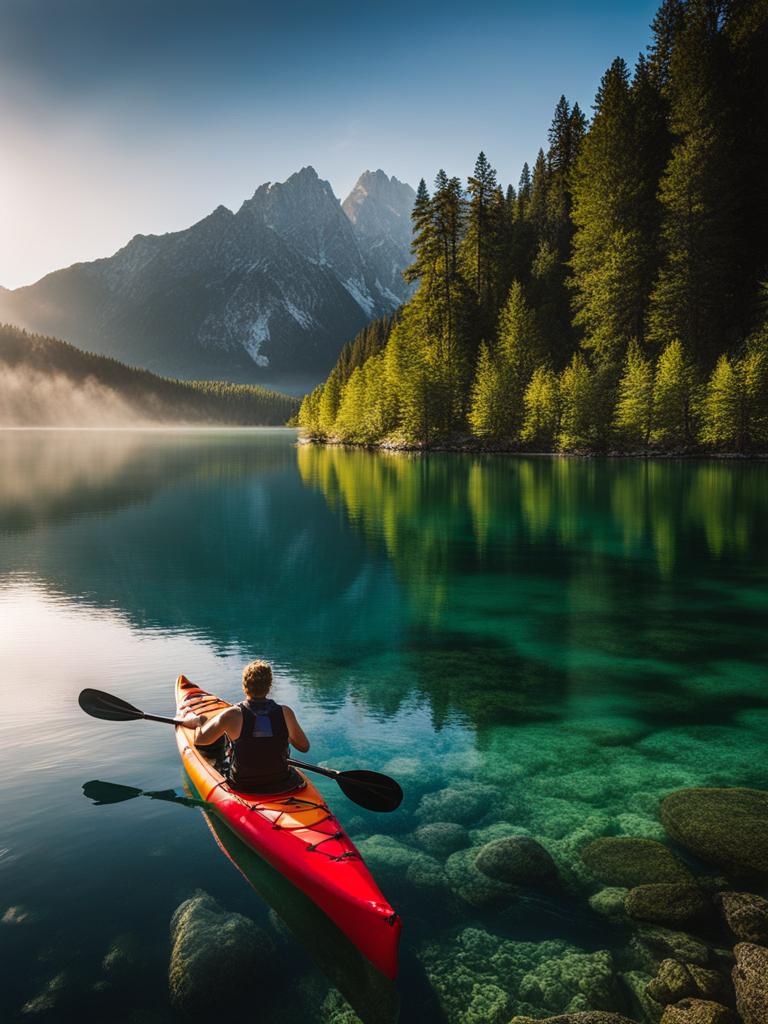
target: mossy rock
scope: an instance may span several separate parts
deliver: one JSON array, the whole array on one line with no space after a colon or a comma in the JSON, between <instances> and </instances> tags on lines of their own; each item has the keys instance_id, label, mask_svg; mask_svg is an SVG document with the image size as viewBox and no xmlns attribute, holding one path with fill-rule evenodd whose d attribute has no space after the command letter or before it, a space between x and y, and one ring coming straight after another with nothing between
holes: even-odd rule
<instances>
[{"instance_id":1,"label":"mossy rock","mask_svg":"<svg viewBox=\"0 0 768 1024\"><path fill-rule=\"evenodd\" d=\"M466 828L457 822L441 821L423 825L416 829L413 835L413 841L422 849L434 856L447 856L459 850L467 847L470 843L470 838Z\"/></svg>"},{"instance_id":2,"label":"mossy rock","mask_svg":"<svg viewBox=\"0 0 768 1024\"><path fill-rule=\"evenodd\" d=\"M645 921L675 928L695 927L704 923L711 914L713 909L710 900L695 886L676 883L663 883L638 886L630 890L624 900L624 907L628 916L636 920Z\"/></svg>"},{"instance_id":3,"label":"mossy rock","mask_svg":"<svg viewBox=\"0 0 768 1024\"><path fill-rule=\"evenodd\" d=\"M475 866L486 875L496 880L513 884L522 884L551 883L557 880L557 869L551 856L540 844L530 837L520 836L509 836L486 843L476 855Z\"/></svg>"},{"instance_id":4,"label":"mossy rock","mask_svg":"<svg viewBox=\"0 0 768 1024\"><path fill-rule=\"evenodd\" d=\"M647 985L647 994L657 1002L665 1006L685 998L694 998L726 1003L733 998L728 985L721 973L693 964L688 964L672 959L664 959L656 976Z\"/></svg>"},{"instance_id":5,"label":"mossy rock","mask_svg":"<svg viewBox=\"0 0 768 1024\"><path fill-rule=\"evenodd\" d=\"M755 944L740 943L733 949L737 964L733 969L732 975L736 996L736 1006L744 1024L765 1024L768 1020L768 949Z\"/></svg>"},{"instance_id":6,"label":"mossy rock","mask_svg":"<svg viewBox=\"0 0 768 1024\"><path fill-rule=\"evenodd\" d=\"M501 792L496 787L481 783L468 783L445 788L426 794L422 797L416 812L416 818L423 823L434 823L442 821L454 821L466 826L478 822L500 804Z\"/></svg>"},{"instance_id":7,"label":"mossy rock","mask_svg":"<svg viewBox=\"0 0 768 1024\"><path fill-rule=\"evenodd\" d=\"M605 887L589 898L589 904L593 911L609 918L619 919L625 916L624 901L629 890L625 887Z\"/></svg>"},{"instance_id":8,"label":"mossy rock","mask_svg":"<svg viewBox=\"0 0 768 1024\"><path fill-rule=\"evenodd\" d=\"M453 853L446 862L445 871L451 888L458 897L471 906L480 909L507 906L519 892L515 886L489 877L478 869L475 864L476 850L470 848Z\"/></svg>"},{"instance_id":9,"label":"mossy rock","mask_svg":"<svg viewBox=\"0 0 768 1024\"><path fill-rule=\"evenodd\" d=\"M727 1007L715 1002L691 998L686 998L676 1003L667 1006L662 1017L661 1024L740 1024L736 1014Z\"/></svg>"},{"instance_id":10,"label":"mossy rock","mask_svg":"<svg viewBox=\"0 0 768 1024\"><path fill-rule=\"evenodd\" d=\"M709 947L700 940L684 932L656 925L646 925L639 928L637 937L644 946L653 953L658 955L660 959L669 958L678 959L688 963L693 963L703 966L707 965L711 959Z\"/></svg>"},{"instance_id":11,"label":"mossy rock","mask_svg":"<svg viewBox=\"0 0 768 1024\"><path fill-rule=\"evenodd\" d=\"M623 886L631 888L640 885L662 883L690 883L693 879L691 873L673 852L661 843L651 839L613 836L597 838L581 850L581 858L590 871L603 883L610 886Z\"/></svg>"},{"instance_id":12,"label":"mossy rock","mask_svg":"<svg viewBox=\"0 0 768 1024\"><path fill-rule=\"evenodd\" d=\"M526 1016L514 1016L508 1024L636 1024L636 1022L620 1014L608 1011L583 1011L572 1013L567 1013L545 1018L534 1018Z\"/></svg>"},{"instance_id":13,"label":"mossy rock","mask_svg":"<svg viewBox=\"0 0 768 1024\"><path fill-rule=\"evenodd\" d=\"M755 894L744 892L722 892L717 895L716 901L720 907L727 925L736 937L741 941L766 945L768 941L768 900Z\"/></svg>"},{"instance_id":14,"label":"mossy rock","mask_svg":"<svg viewBox=\"0 0 768 1024\"><path fill-rule=\"evenodd\" d=\"M768 791L743 788L692 788L673 792L661 802L661 820L668 835L702 860L717 866L734 876L768 878Z\"/></svg>"}]
</instances>

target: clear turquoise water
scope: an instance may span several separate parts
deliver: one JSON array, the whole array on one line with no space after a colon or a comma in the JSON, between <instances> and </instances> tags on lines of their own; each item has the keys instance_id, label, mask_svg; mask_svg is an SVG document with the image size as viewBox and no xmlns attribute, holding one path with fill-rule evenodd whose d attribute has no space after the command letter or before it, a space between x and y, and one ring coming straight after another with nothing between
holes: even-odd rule
<instances>
[{"instance_id":1,"label":"clear turquoise water","mask_svg":"<svg viewBox=\"0 0 768 1024\"><path fill-rule=\"evenodd\" d=\"M162 1023L180 1019L168 1001L169 920L175 908L199 888L268 931L277 947L255 998L251 978L233 1001L254 1008L253 1020L347 1022L337 987L370 1019L380 1019L382 1000L312 915L268 878L259 880L271 906L226 861L197 809L145 799L96 807L82 796L82 784L94 778L148 789L183 788L174 739L163 725L98 723L81 714L75 698L84 685L109 689L158 714L172 712L172 680L182 671L208 689L235 700L243 661L262 655L275 663L278 696L298 710L318 761L386 770L402 781L407 801L394 816L375 817L325 790L404 920L401 1020L506 1022L514 1011L538 1015L580 1006L578 978L597 977L585 999L598 1002L605 955L618 973L627 935L587 907L589 885L576 852L589 838L604 834L662 836L655 812L661 794L689 784L767 785L768 691L766 680L768 465L754 463L613 461L459 456L414 457L295 447L292 431L144 432L0 432L0 650L2 661L0 892L1 1019ZM461 820L473 845L510 831L534 835L553 853L566 886L561 893L525 891L499 901L477 890L461 859L428 858L413 836L416 826L432 820Z\"/></svg>"}]
</instances>

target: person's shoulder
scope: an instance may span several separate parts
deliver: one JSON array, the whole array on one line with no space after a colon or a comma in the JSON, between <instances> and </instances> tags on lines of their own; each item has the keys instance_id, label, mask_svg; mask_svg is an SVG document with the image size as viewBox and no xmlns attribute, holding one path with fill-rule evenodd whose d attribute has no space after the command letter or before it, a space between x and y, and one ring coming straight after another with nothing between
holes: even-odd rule
<instances>
[{"instance_id":1,"label":"person's shoulder","mask_svg":"<svg viewBox=\"0 0 768 1024\"><path fill-rule=\"evenodd\" d=\"M221 713L221 720L225 721L232 720L242 716L242 709L239 704L235 704L224 709Z\"/></svg>"},{"instance_id":2,"label":"person's shoulder","mask_svg":"<svg viewBox=\"0 0 768 1024\"><path fill-rule=\"evenodd\" d=\"M295 713L291 707L287 705L280 705L284 714L287 714L295 717Z\"/></svg>"}]
</instances>

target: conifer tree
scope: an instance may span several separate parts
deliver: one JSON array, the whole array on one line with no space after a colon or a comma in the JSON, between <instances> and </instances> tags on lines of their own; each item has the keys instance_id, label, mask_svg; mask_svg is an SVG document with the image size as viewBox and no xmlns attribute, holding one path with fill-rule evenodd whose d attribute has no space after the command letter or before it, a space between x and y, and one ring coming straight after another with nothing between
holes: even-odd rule
<instances>
[{"instance_id":1,"label":"conifer tree","mask_svg":"<svg viewBox=\"0 0 768 1024\"><path fill-rule=\"evenodd\" d=\"M527 216L527 208L531 197L532 185L529 164L525 162L522 169L518 185L517 196L517 210L516 219L521 220Z\"/></svg>"},{"instance_id":2,"label":"conifer tree","mask_svg":"<svg viewBox=\"0 0 768 1024\"><path fill-rule=\"evenodd\" d=\"M732 141L728 127L727 86L723 64L723 41L710 0L691 0L683 29L677 35L670 62L668 89L671 105L671 126L677 140L661 182L663 265L651 299L649 318L650 338L660 346L678 338L702 368L709 369L718 353L735 340L731 326L735 289L734 272L738 265L736 250L734 181L737 177L731 154Z\"/></svg>"},{"instance_id":3,"label":"conifer tree","mask_svg":"<svg viewBox=\"0 0 768 1024\"><path fill-rule=\"evenodd\" d=\"M560 423L559 446L564 450L590 449L596 443L595 404L595 391L592 371L583 355L577 351L560 377L559 386L561 417Z\"/></svg>"},{"instance_id":4,"label":"conifer tree","mask_svg":"<svg viewBox=\"0 0 768 1024\"><path fill-rule=\"evenodd\" d=\"M413 263L405 269L404 276L407 281L413 282L433 272L437 254L436 236L434 226L434 213L429 193L423 177L419 182L411 216L413 235L411 248L414 258Z\"/></svg>"},{"instance_id":5,"label":"conifer tree","mask_svg":"<svg viewBox=\"0 0 768 1024\"><path fill-rule=\"evenodd\" d=\"M665 90L669 82L671 57L677 37L683 26L686 8L686 0L663 0L651 24L653 39L648 48L648 64L653 80L660 89Z\"/></svg>"},{"instance_id":6,"label":"conifer tree","mask_svg":"<svg viewBox=\"0 0 768 1024\"><path fill-rule=\"evenodd\" d=\"M652 434L653 441L663 447L667 448L691 445L695 439L696 429L695 416L697 401L696 370L680 341L676 340L669 343L660 354L657 364L654 383L654 424Z\"/></svg>"},{"instance_id":7,"label":"conifer tree","mask_svg":"<svg viewBox=\"0 0 768 1024\"><path fill-rule=\"evenodd\" d=\"M342 390L342 382L339 370L335 368L328 377L323 387L319 402L317 416L318 428L323 435L330 435L334 433L334 426L339 408Z\"/></svg>"},{"instance_id":8,"label":"conifer tree","mask_svg":"<svg viewBox=\"0 0 768 1024\"><path fill-rule=\"evenodd\" d=\"M629 346L624 370L618 386L618 400L615 415L616 430L620 438L626 445L647 448L650 442L653 420L653 399L654 373L651 360L645 357L638 345L634 343Z\"/></svg>"},{"instance_id":9,"label":"conifer tree","mask_svg":"<svg viewBox=\"0 0 768 1024\"><path fill-rule=\"evenodd\" d=\"M554 371L545 364L535 369L524 395L524 419L521 438L524 442L550 451L560 431L560 403L558 378Z\"/></svg>"},{"instance_id":10,"label":"conifer tree","mask_svg":"<svg viewBox=\"0 0 768 1024\"><path fill-rule=\"evenodd\" d=\"M495 204L498 185L495 171L481 150L476 161L473 175L468 178L469 201L467 215L467 229L462 244L466 277L475 291L481 312L488 309L494 274L494 265L498 241L498 228L495 216Z\"/></svg>"},{"instance_id":11,"label":"conifer tree","mask_svg":"<svg viewBox=\"0 0 768 1024\"><path fill-rule=\"evenodd\" d=\"M504 398L499 370L487 344L481 343L475 376L472 388L471 404L468 418L473 434L481 438L500 436L504 419Z\"/></svg>"}]
</instances>

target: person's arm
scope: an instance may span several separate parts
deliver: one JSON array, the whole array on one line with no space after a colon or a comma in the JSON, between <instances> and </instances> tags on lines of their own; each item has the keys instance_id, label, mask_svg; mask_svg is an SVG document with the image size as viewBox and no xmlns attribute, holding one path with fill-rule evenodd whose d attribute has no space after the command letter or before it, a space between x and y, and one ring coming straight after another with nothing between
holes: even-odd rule
<instances>
[{"instance_id":1,"label":"person's arm","mask_svg":"<svg viewBox=\"0 0 768 1024\"><path fill-rule=\"evenodd\" d=\"M292 746L302 753L309 751L310 747L310 743L298 722L292 709L283 705L283 711L285 720L288 730L289 739Z\"/></svg>"},{"instance_id":2,"label":"person's arm","mask_svg":"<svg viewBox=\"0 0 768 1024\"><path fill-rule=\"evenodd\" d=\"M242 713L238 707L228 707L209 719L204 716L199 716L189 712L182 721L183 727L195 729L193 740L194 745L208 745L213 743L226 733L231 740L238 739L242 726Z\"/></svg>"}]
</instances>

